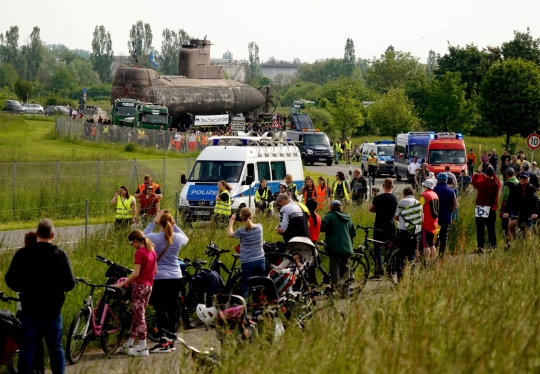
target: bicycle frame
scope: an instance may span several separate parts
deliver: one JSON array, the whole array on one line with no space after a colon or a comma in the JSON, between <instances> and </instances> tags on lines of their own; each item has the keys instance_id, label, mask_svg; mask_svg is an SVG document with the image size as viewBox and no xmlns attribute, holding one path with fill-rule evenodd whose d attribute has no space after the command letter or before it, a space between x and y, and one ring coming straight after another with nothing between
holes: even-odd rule
<instances>
[{"instance_id":1,"label":"bicycle frame","mask_svg":"<svg viewBox=\"0 0 540 374\"><path fill-rule=\"evenodd\" d=\"M84 336L87 336L89 329L90 323L92 328L92 332L95 337L101 336L106 317L109 310L109 302L104 302L104 298L108 298L107 294L103 296L98 303L97 309L94 309L93 302L93 296L95 288L102 287L107 287L105 286L101 286L88 284L86 281L82 281L91 288L91 290L87 298L83 303L85 305L82 307L88 309L89 317L86 324L84 332ZM120 323L115 313L111 311L111 315L118 329L111 330L110 333L116 332L120 327ZM103 303L104 303L100 316L97 316L99 319L99 325L96 321L96 316L95 310L100 310Z\"/></svg>"}]
</instances>

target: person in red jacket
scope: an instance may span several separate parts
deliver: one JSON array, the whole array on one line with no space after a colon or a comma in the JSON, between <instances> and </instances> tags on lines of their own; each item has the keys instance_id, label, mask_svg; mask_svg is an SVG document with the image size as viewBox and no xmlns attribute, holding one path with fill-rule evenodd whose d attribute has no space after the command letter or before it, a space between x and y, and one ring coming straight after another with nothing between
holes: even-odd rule
<instances>
[{"instance_id":1,"label":"person in red jacket","mask_svg":"<svg viewBox=\"0 0 540 374\"><path fill-rule=\"evenodd\" d=\"M487 228L488 238L489 243L492 248L496 247L496 231L495 231L499 191L501 187L500 182L497 177L494 169L490 166L483 170L482 166L478 166L478 173L472 176L472 185L478 191L476 199L475 216L477 231L477 241L478 253L484 253L485 235L485 228Z\"/></svg>"},{"instance_id":2,"label":"person in red jacket","mask_svg":"<svg viewBox=\"0 0 540 374\"><path fill-rule=\"evenodd\" d=\"M435 246L435 234L438 226L439 206L439 202L438 195L433 190L435 187L436 181L430 178L425 180L421 185L425 188L420 197L420 202L423 208L422 237L421 237L424 256L428 261L430 259L435 260L437 257L437 250Z\"/></svg>"}]
</instances>

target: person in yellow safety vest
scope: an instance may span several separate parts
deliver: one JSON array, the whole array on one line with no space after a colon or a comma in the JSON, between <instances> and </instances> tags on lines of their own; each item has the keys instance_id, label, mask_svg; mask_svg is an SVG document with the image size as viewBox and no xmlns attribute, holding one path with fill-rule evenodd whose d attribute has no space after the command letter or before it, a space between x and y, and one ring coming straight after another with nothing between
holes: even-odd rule
<instances>
[{"instance_id":1,"label":"person in yellow safety vest","mask_svg":"<svg viewBox=\"0 0 540 374\"><path fill-rule=\"evenodd\" d=\"M144 129L140 128L138 129L137 130L137 136L138 142L140 145L144 145L144 143L146 136Z\"/></svg>"},{"instance_id":2,"label":"person in yellow safety vest","mask_svg":"<svg viewBox=\"0 0 540 374\"><path fill-rule=\"evenodd\" d=\"M267 209L271 201L273 196L271 191L267 186L267 180L263 178L260 182L260 185L255 194L255 201L256 209L259 211L263 211Z\"/></svg>"},{"instance_id":3,"label":"person in yellow safety vest","mask_svg":"<svg viewBox=\"0 0 540 374\"><path fill-rule=\"evenodd\" d=\"M346 181L344 173L339 170L336 174L336 180L332 186L332 199L335 200L346 201L347 203L350 199L351 193L350 184Z\"/></svg>"},{"instance_id":4,"label":"person in yellow safety vest","mask_svg":"<svg viewBox=\"0 0 540 374\"><path fill-rule=\"evenodd\" d=\"M346 164L351 164L352 145L352 142L348 136L345 142L344 141L345 147L345 158Z\"/></svg>"},{"instance_id":5,"label":"person in yellow safety vest","mask_svg":"<svg viewBox=\"0 0 540 374\"><path fill-rule=\"evenodd\" d=\"M342 153L341 142L341 141L339 138L334 144L334 148L335 164L338 164Z\"/></svg>"},{"instance_id":6,"label":"person in yellow safety vest","mask_svg":"<svg viewBox=\"0 0 540 374\"><path fill-rule=\"evenodd\" d=\"M316 195L315 199L317 202L317 210L322 210L330 199L331 192L330 192L329 188L326 184L324 177L320 176L319 176L318 180L318 184L315 188Z\"/></svg>"},{"instance_id":7,"label":"person in yellow safety vest","mask_svg":"<svg viewBox=\"0 0 540 374\"><path fill-rule=\"evenodd\" d=\"M102 130L102 136L103 140L108 141L109 139L109 126L107 125L103 125Z\"/></svg>"},{"instance_id":8,"label":"person in yellow safety vest","mask_svg":"<svg viewBox=\"0 0 540 374\"><path fill-rule=\"evenodd\" d=\"M217 183L218 188L218 192L216 196L216 201L214 211L214 218L217 224L227 224L229 216L231 215L231 203L230 192L232 189L226 181L222 180Z\"/></svg>"},{"instance_id":9,"label":"person in yellow safety vest","mask_svg":"<svg viewBox=\"0 0 540 374\"><path fill-rule=\"evenodd\" d=\"M289 192L293 201L298 201L298 194L297 187L295 183L293 183L293 178L291 174L286 174L285 178L285 182L287 185L288 192Z\"/></svg>"},{"instance_id":10,"label":"person in yellow safety vest","mask_svg":"<svg viewBox=\"0 0 540 374\"><path fill-rule=\"evenodd\" d=\"M111 205L116 206L115 227L127 227L131 223L137 223L137 212L136 201L134 196L130 196L128 190L125 186L121 186L116 192L110 203Z\"/></svg>"},{"instance_id":11,"label":"person in yellow safety vest","mask_svg":"<svg viewBox=\"0 0 540 374\"><path fill-rule=\"evenodd\" d=\"M373 185L375 182L375 178L377 173L378 165L378 158L375 154L374 150L371 150L371 151L367 158L368 168L368 174L371 178L371 184Z\"/></svg>"}]
</instances>

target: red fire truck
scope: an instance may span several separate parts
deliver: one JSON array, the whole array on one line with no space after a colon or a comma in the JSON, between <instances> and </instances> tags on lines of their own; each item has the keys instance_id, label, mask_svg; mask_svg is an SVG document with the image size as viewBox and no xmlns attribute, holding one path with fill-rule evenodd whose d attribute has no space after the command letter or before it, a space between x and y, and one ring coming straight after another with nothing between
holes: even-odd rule
<instances>
[{"instance_id":1,"label":"red fire truck","mask_svg":"<svg viewBox=\"0 0 540 374\"><path fill-rule=\"evenodd\" d=\"M428 146L427 158L428 170L434 172L435 175L440 172L444 172L446 166L450 166L450 171L456 175L460 175L461 170L467 170L466 161L466 149L462 133L451 133L445 132L443 133L437 133L433 134Z\"/></svg>"}]
</instances>

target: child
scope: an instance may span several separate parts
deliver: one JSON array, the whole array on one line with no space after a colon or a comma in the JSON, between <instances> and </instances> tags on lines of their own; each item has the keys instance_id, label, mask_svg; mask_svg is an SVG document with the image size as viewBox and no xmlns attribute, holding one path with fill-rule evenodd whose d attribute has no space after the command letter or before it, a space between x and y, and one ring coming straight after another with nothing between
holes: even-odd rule
<instances>
[{"instance_id":1,"label":"child","mask_svg":"<svg viewBox=\"0 0 540 374\"><path fill-rule=\"evenodd\" d=\"M145 320L145 310L151 294L154 277L157 272L157 261L156 254L153 247L153 243L148 239L144 235L140 230L134 230L128 236L131 245L136 249L134 263L134 271L128 278L121 282L114 285L114 287L121 288L130 284L132 285L132 316L130 333L128 341L123 347L124 353L134 356L143 357L149 356L149 351L146 345L146 336L147 328ZM135 338L139 338L139 346L136 348L133 347Z\"/></svg>"}]
</instances>

